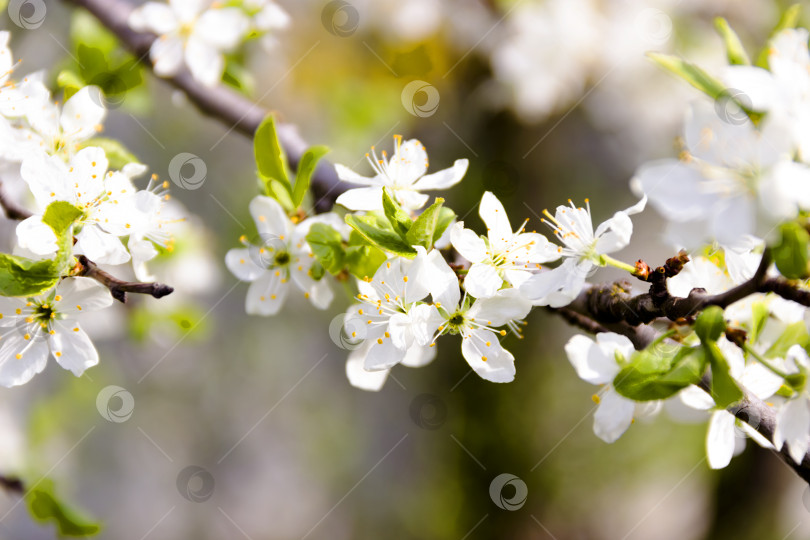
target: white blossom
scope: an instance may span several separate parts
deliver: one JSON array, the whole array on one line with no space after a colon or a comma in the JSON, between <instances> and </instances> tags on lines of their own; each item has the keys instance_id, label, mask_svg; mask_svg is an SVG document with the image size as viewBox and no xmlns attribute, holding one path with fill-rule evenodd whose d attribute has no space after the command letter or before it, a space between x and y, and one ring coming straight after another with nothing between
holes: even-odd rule
<instances>
[{"instance_id":1,"label":"white blossom","mask_svg":"<svg viewBox=\"0 0 810 540\"><path fill-rule=\"evenodd\" d=\"M70 277L62 280L51 292L32 298L20 298L0 297L0 328L4 331L0 353L0 385L8 387L24 384L45 368L49 354L64 368L79 376L88 368L98 364L98 354L90 339L81 327L78 320L82 314L108 307L112 302L112 297L104 286L89 278Z\"/></svg>"},{"instance_id":2,"label":"white blossom","mask_svg":"<svg viewBox=\"0 0 810 540\"><path fill-rule=\"evenodd\" d=\"M184 63L197 81L206 86L214 86L220 81L225 68L225 60L223 54L237 46L248 30L249 21L239 8L217 7L207 0L172 0L168 3L148 2L132 11L129 20L129 27L138 32L153 32L159 36L151 46L150 55L156 74L163 77L176 75Z\"/></svg>"},{"instance_id":3,"label":"white blossom","mask_svg":"<svg viewBox=\"0 0 810 540\"><path fill-rule=\"evenodd\" d=\"M248 314L268 316L278 314L294 284L317 309L326 309L333 299L333 293L325 279L314 279L311 269L315 260L305 237L316 218L311 218L296 225L290 219L277 201L265 196L257 196L250 202L250 211L259 234L258 242L251 244L243 237L244 248L230 249L225 258L226 266L239 279L251 283L246 298L246 310ZM338 217L330 214L333 221L340 222Z\"/></svg>"},{"instance_id":4,"label":"white blossom","mask_svg":"<svg viewBox=\"0 0 810 540\"><path fill-rule=\"evenodd\" d=\"M428 159L424 146L418 140L414 139L403 142L401 135L394 136L395 148L393 156L389 159L384 150L379 158L374 148L366 156L376 175L370 178L359 175L343 165L336 165L337 174L342 181L366 187L348 189L338 197L337 203L351 210L358 211L382 210L383 187L388 187L399 204L409 210L419 209L428 201L429 196L420 192L426 190L446 189L460 182L467 170L469 160L463 159L457 160L452 167L427 175Z\"/></svg>"}]
</instances>

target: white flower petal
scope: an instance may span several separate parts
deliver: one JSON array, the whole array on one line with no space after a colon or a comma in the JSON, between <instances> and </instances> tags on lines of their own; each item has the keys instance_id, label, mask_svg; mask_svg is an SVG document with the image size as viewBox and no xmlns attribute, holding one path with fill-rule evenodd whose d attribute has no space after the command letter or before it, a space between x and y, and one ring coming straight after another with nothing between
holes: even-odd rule
<instances>
[{"instance_id":1,"label":"white flower petal","mask_svg":"<svg viewBox=\"0 0 810 540\"><path fill-rule=\"evenodd\" d=\"M436 356L436 347L422 346L415 345L409 348L401 362L402 365L413 368L422 367L432 362Z\"/></svg>"},{"instance_id":2,"label":"white flower petal","mask_svg":"<svg viewBox=\"0 0 810 540\"><path fill-rule=\"evenodd\" d=\"M612 382L614 378L620 369L613 354L607 354L591 339L583 335L574 335L565 346L565 351L570 362L580 378L592 384L606 384Z\"/></svg>"},{"instance_id":3,"label":"white flower petal","mask_svg":"<svg viewBox=\"0 0 810 540\"><path fill-rule=\"evenodd\" d=\"M419 191L441 189L446 189L458 183L463 178L467 171L469 163L467 159L461 159L456 161L452 167L422 177L413 184L413 188Z\"/></svg>"},{"instance_id":4,"label":"white flower petal","mask_svg":"<svg viewBox=\"0 0 810 540\"><path fill-rule=\"evenodd\" d=\"M511 288L497 291L492 297L478 298L467 312L467 317L491 327L501 327L509 321L521 320L526 317L531 309L531 304L517 289Z\"/></svg>"},{"instance_id":5,"label":"white flower petal","mask_svg":"<svg viewBox=\"0 0 810 540\"><path fill-rule=\"evenodd\" d=\"M781 450L783 445L787 443L790 456L797 464L801 463L810 446L810 408L806 397L800 396L799 398L789 401L783 405L777 416L777 423L774 435L774 444L777 450Z\"/></svg>"},{"instance_id":6,"label":"white flower petal","mask_svg":"<svg viewBox=\"0 0 810 540\"><path fill-rule=\"evenodd\" d=\"M163 3L153 2L148 2L133 10L130 15L128 21L129 27L138 32L152 32L160 35L167 34L178 29L178 22L174 12L169 5Z\"/></svg>"},{"instance_id":7,"label":"white flower petal","mask_svg":"<svg viewBox=\"0 0 810 540\"><path fill-rule=\"evenodd\" d=\"M125 263L130 259L130 255L119 238L104 231L99 227L95 225L85 225L76 237L77 241L74 247L74 251L85 255L91 260L100 264L109 264L113 265Z\"/></svg>"},{"instance_id":8,"label":"white flower petal","mask_svg":"<svg viewBox=\"0 0 810 540\"><path fill-rule=\"evenodd\" d=\"M381 337L376 340L371 342L371 345L365 359L364 368L369 371L387 370L400 362L406 354L406 350L398 348L394 345L393 340L389 338Z\"/></svg>"},{"instance_id":9,"label":"white flower petal","mask_svg":"<svg viewBox=\"0 0 810 540\"><path fill-rule=\"evenodd\" d=\"M346 375L351 385L362 390L373 391L379 391L383 386L386 380L390 370L368 371L363 368L370 343L351 352L346 364Z\"/></svg>"},{"instance_id":10,"label":"white flower petal","mask_svg":"<svg viewBox=\"0 0 810 540\"><path fill-rule=\"evenodd\" d=\"M78 91L65 102L60 118L60 125L65 136L74 141L83 141L97 134L99 126L103 123L107 110L101 105L100 94L101 90L94 86L85 86Z\"/></svg>"},{"instance_id":11,"label":"white flower petal","mask_svg":"<svg viewBox=\"0 0 810 540\"><path fill-rule=\"evenodd\" d=\"M477 263L483 261L487 256L487 247L485 241L472 230L464 228L464 222L457 222L451 229L450 240L455 250L459 252L464 258L473 263Z\"/></svg>"},{"instance_id":12,"label":"white flower petal","mask_svg":"<svg viewBox=\"0 0 810 540\"><path fill-rule=\"evenodd\" d=\"M706 444L707 460L711 469L721 469L726 467L730 462L734 454L735 446L735 416L724 410L718 410L713 413L710 420L706 438Z\"/></svg>"},{"instance_id":13,"label":"white flower petal","mask_svg":"<svg viewBox=\"0 0 810 540\"><path fill-rule=\"evenodd\" d=\"M196 21L192 38L204 41L209 45L221 51L226 51L236 47L249 29L249 21L239 8L222 8L220 9L211 9L203 13Z\"/></svg>"},{"instance_id":14,"label":"white flower petal","mask_svg":"<svg viewBox=\"0 0 810 540\"><path fill-rule=\"evenodd\" d=\"M150 58L153 63L153 69L156 75L163 77L173 76L178 72L183 63L184 49L184 44L183 40L175 36L163 35L154 41L150 49Z\"/></svg>"},{"instance_id":15,"label":"white flower petal","mask_svg":"<svg viewBox=\"0 0 810 540\"><path fill-rule=\"evenodd\" d=\"M274 199L269 197L260 195L251 200L250 205L250 213L253 218L259 233L262 237L262 243L269 244L270 247L277 248L277 239L286 240L291 232L292 224L281 205Z\"/></svg>"},{"instance_id":16,"label":"white flower petal","mask_svg":"<svg viewBox=\"0 0 810 540\"><path fill-rule=\"evenodd\" d=\"M251 256L249 248L236 248L228 251L225 258L225 263L228 269L240 280L250 282L255 280L267 270L255 264Z\"/></svg>"},{"instance_id":17,"label":"white flower petal","mask_svg":"<svg viewBox=\"0 0 810 540\"><path fill-rule=\"evenodd\" d=\"M97 365L99 361L98 353L87 334L80 328L77 322L67 319L55 323L54 334L49 336L49 343L53 354L59 364L65 369L69 370L77 377L81 376L87 368Z\"/></svg>"},{"instance_id":18,"label":"white flower petal","mask_svg":"<svg viewBox=\"0 0 810 540\"><path fill-rule=\"evenodd\" d=\"M511 353L502 348L497 336L492 331L481 329L475 329L462 339L462 354L474 371L481 377L489 381L501 383L513 381L516 373L514 362L514 358Z\"/></svg>"},{"instance_id":19,"label":"white flower petal","mask_svg":"<svg viewBox=\"0 0 810 540\"><path fill-rule=\"evenodd\" d=\"M635 406L634 402L618 394L613 388L609 388L601 397L599 405L594 415L594 433L601 439L607 443L613 443L625 432L632 423Z\"/></svg>"},{"instance_id":20,"label":"white flower petal","mask_svg":"<svg viewBox=\"0 0 810 540\"><path fill-rule=\"evenodd\" d=\"M195 38L191 38L185 43L184 58L186 63L195 80L204 86L209 87L215 87L220 81L225 68L225 60L221 53L213 46L200 39Z\"/></svg>"},{"instance_id":21,"label":"white flower petal","mask_svg":"<svg viewBox=\"0 0 810 540\"><path fill-rule=\"evenodd\" d=\"M26 340L16 331L10 333L2 342L0 349L0 386L11 387L24 384L31 380L35 375L43 371L47 363L49 349L46 341L42 340L36 341Z\"/></svg>"},{"instance_id":22,"label":"white flower petal","mask_svg":"<svg viewBox=\"0 0 810 540\"><path fill-rule=\"evenodd\" d=\"M489 264L483 263L474 263L469 269L464 281L464 287L468 293L477 298L486 298L494 295L504 283L495 267Z\"/></svg>"},{"instance_id":23,"label":"white flower petal","mask_svg":"<svg viewBox=\"0 0 810 540\"><path fill-rule=\"evenodd\" d=\"M246 313L252 315L257 315L268 316L277 314L280 310L289 291L291 285L289 282L285 282L283 276L278 276L273 272L267 272L251 283L246 296Z\"/></svg>"},{"instance_id":24,"label":"white flower petal","mask_svg":"<svg viewBox=\"0 0 810 540\"><path fill-rule=\"evenodd\" d=\"M96 311L109 307L113 303L113 299L108 288L93 279L84 277L71 277L63 279L57 286L56 292L62 299L54 300L56 308L62 313L74 313Z\"/></svg>"},{"instance_id":25,"label":"white flower petal","mask_svg":"<svg viewBox=\"0 0 810 540\"><path fill-rule=\"evenodd\" d=\"M501 251L506 248L513 235L511 226L508 217L502 204L492 192L486 191L482 197L479 207L479 214L487 227L487 234L491 248L497 251Z\"/></svg>"},{"instance_id":26,"label":"white flower petal","mask_svg":"<svg viewBox=\"0 0 810 540\"><path fill-rule=\"evenodd\" d=\"M363 188L357 188L348 190L343 193L337 198L336 203L341 205L350 210L357 211L365 211L382 210L382 198L383 192L382 187L367 187Z\"/></svg>"},{"instance_id":27,"label":"white flower petal","mask_svg":"<svg viewBox=\"0 0 810 540\"><path fill-rule=\"evenodd\" d=\"M17 243L20 247L40 256L51 256L55 254L58 248L56 235L51 227L42 222L41 216L36 215L25 219L18 224L16 228Z\"/></svg>"}]
</instances>

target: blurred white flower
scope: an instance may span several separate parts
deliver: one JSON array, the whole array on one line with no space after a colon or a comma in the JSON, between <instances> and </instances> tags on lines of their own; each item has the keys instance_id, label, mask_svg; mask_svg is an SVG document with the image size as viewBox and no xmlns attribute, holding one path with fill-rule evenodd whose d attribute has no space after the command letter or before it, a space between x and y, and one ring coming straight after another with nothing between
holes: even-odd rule
<instances>
[{"instance_id":1,"label":"blurred white flower","mask_svg":"<svg viewBox=\"0 0 810 540\"><path fill-rule=\"evenodd\" d=\"M129 26L137 32L153 32L159 36L150 49L150 57L157 75L167 77L175 75L184 63L197 81L206 86L215 86L221 79L225 66L223 53L236 47L249 28L249 21L239 8L219 8L204 0L172 0L168 3L148 2L132 11L129 18Z\"/></svg>"}]
</instances>

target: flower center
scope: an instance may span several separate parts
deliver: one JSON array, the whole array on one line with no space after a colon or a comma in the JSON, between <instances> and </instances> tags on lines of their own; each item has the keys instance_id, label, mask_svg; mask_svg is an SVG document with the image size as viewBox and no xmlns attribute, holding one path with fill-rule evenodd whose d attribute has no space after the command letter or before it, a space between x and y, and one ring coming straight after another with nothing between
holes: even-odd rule
<instances>
[{"instance_id":1,"label":"flower center","mask_svg":"<svg viewBox=\"0 0 810 540\"><path fill-rule=\"evenodd\" d=\"M275 254L274 260L275 266L284 266L290 263L291 258L288 252L284 251L280 251Z\"/></svg>"}]
</instances>

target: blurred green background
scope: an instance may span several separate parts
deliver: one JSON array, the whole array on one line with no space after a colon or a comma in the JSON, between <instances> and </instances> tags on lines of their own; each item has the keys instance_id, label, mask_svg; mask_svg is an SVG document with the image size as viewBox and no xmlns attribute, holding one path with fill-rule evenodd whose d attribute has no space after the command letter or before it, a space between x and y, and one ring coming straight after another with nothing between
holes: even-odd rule
<instances>
[{"instance_id":1,"label":"blurred green background","mask_svg":"<svg viewBox=\"0 0 810 540\"><path fill-rule=\"evenodd\" d=\"M517 360L516 381L501 386L478 379L462 359L457 338L442 338L435 363L419 370L397 367L379 394L352 389L344 375L346 353L329 338L330 322L351 303L338 284L332 308L321 313L297 297L274 319L245 316L245 286L229 274L221 260L241 235L254 233L246 206L256 192L251 141L202 115L166 85L146 73L147 92L130 93L110 111L105 133L124 142L155 173L166 179L169 161L182 151L198 155L208 167L205 183L197 190L173 189L173 195L192 215L177 243L180 254L157 270L178 291L162 301L137 297L87 327L98 343L102 363L79 380L53 365L26 387L0 391L0 467L29 479L54 478L58 492L104 524L101 538L406 539L521 538L532 539L724 539L807 538L810 534L807 487L778 459L751 444L725 471L709 471L704 456L705 421L675 422L664 410L650 422L640 420L613 446L592 434L593 388L577 378L562 349L574 330L540 309L529 315L526 339L505 341ZM329 1L280 1L293 20L272 51L253 46L244 58L253 99L298 126L307 142L331 146L330 159L368 174L363 155L371 145L389 149L393 133L423 141L436 171L463 157L471 161L466 179L442 196L467 224L483 232L476 205L485 189L494 192L506 206L514 225L530 217L529 229L541 230L538 215L547 208L589 196L596 223L635 202L627 183L640 162L671 154L688 102L702 97L644 59L645 50L673 51L710 68L723 64L722 42L713 32L713 17L726 16L752 52L761 47L786 4L771 1L423 0L357 0L326 12ZM70 9L51 0L44 25L24 31L3 16L0 26L13 32L12 51L24 60L18 74L70 63ZM672 253L661 241L662 222L649 210L636 221L635 241L619 258L658 264ZM53 538L53 529L33 522L15 496L0 492L0 538ZM490 496L490 483L502 472L516 475L529 488L525 505L514 511L499 508ZM111 384L132 393L135 412L124 422L108 422L97 412L97 394ZM425 81L440 98L435 110L428 94L402 95L411 81ZM206 471L186 481L180 472L193 464ZM608 270L593 279L613 279Z\"/></svg>"}]
</instances>

